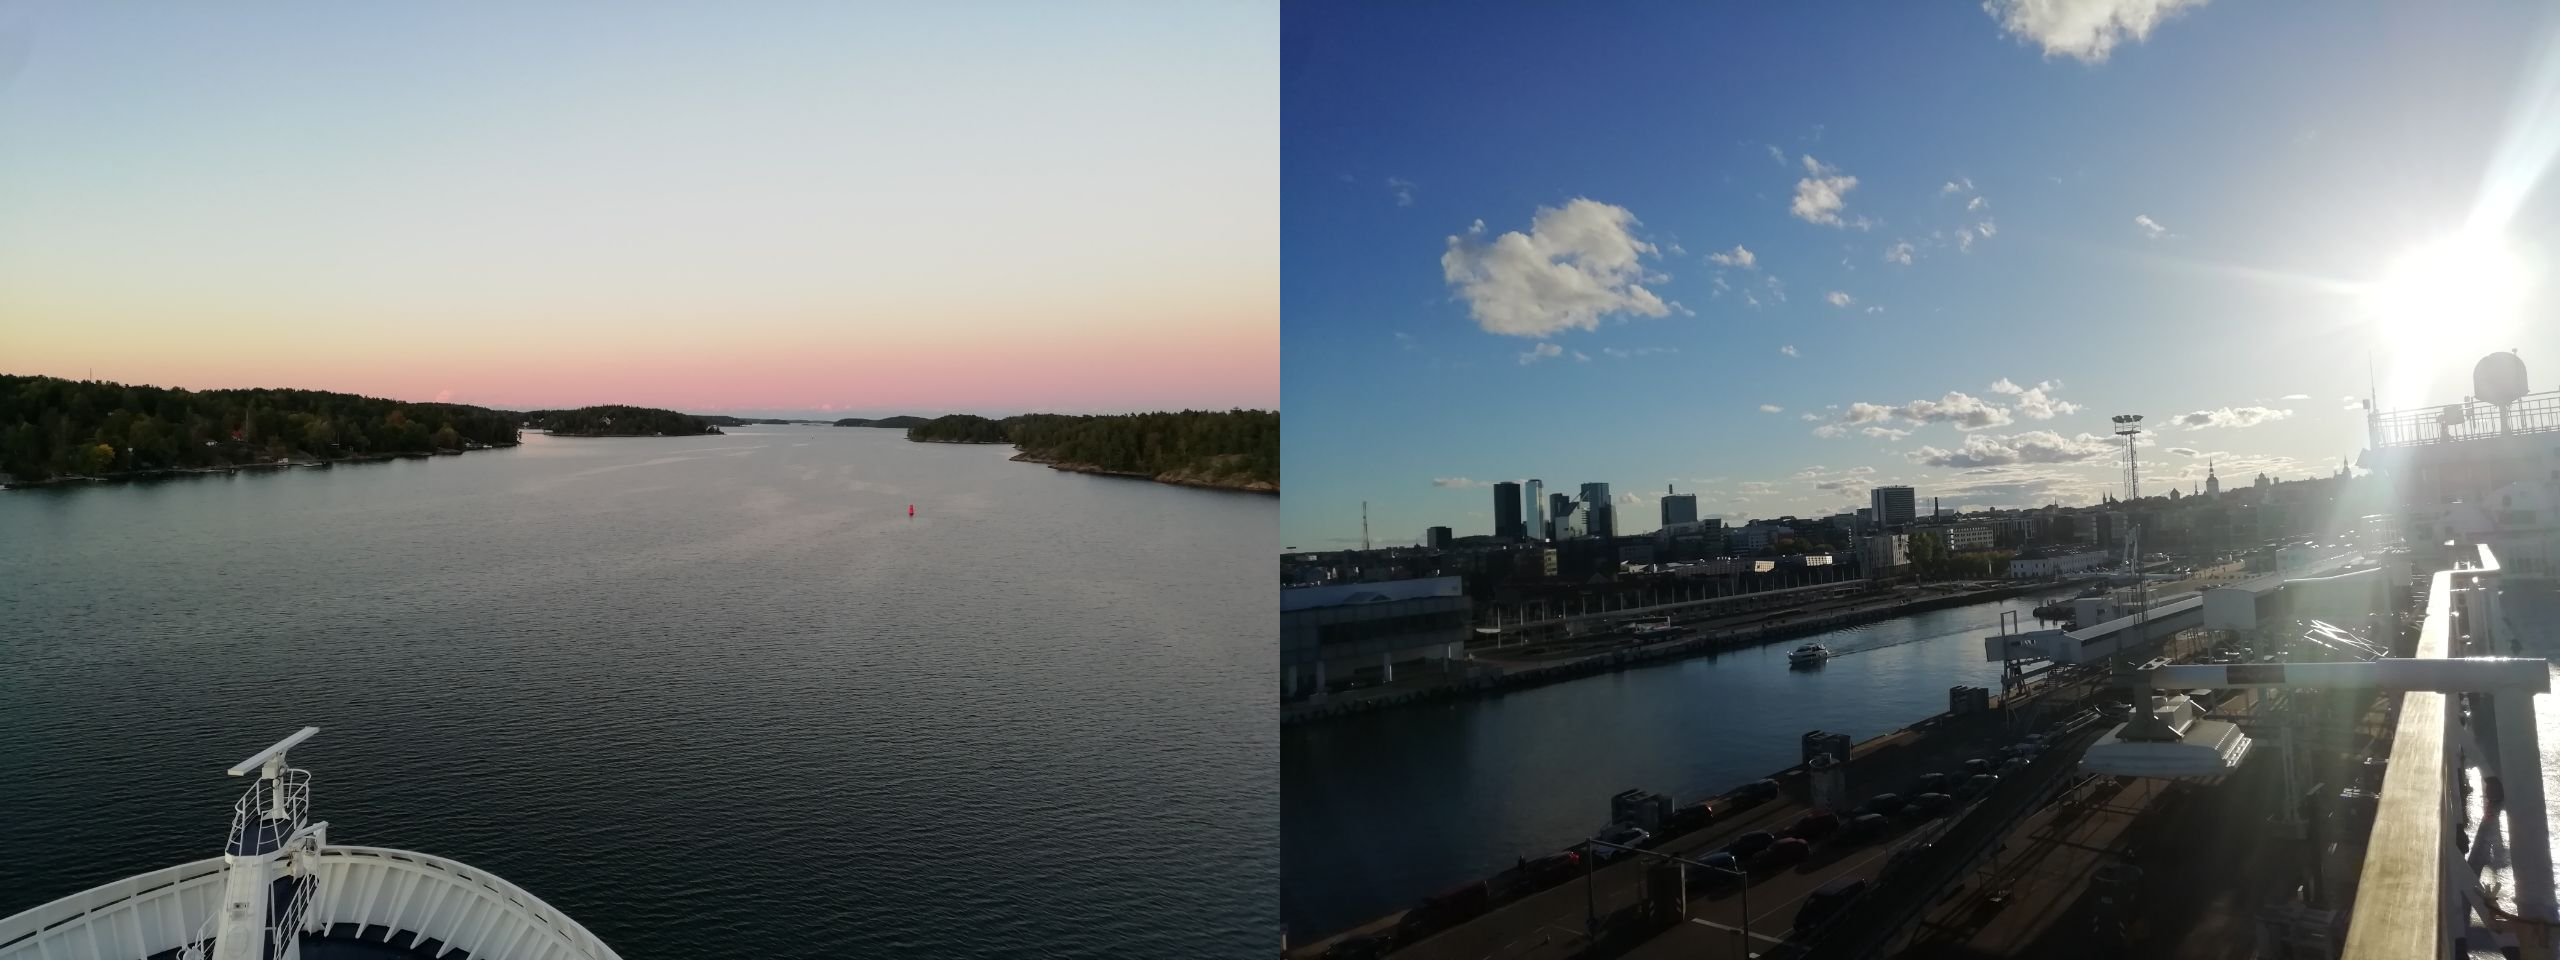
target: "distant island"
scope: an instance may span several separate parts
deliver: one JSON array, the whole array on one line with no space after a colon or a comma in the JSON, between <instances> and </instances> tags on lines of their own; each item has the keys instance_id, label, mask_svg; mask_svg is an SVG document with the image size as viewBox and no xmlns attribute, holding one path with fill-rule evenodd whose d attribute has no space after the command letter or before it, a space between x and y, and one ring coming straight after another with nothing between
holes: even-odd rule
<instances>
[{"instance_id":1,"label":"distant island","mask_svg":"<svg viewBox=\"0 0 2560 960\"><path fill-rule=\"evenodd\" d=\"M1172 484L1263 493L1278 493L1279 417L1277 411L1237 410L1090 416L1031 414L998 419L962 414L940 417L912 426L907 433L910 441L956 443L1011 443L1020 452L1012 459L1046 464L1060 470L1147 479Z\"/></svg>"},{"instance_id":2,"label":"distant island","mask_svg":"<svg viewBox=\"0 0 2560 960\"><path fill-rule=\"evenodd\" d=\"M517 444L520 414L470 405L408 402L323 391L268 389L188 390L39 376L0 375L0 482L27 484L74 479L112 479L175 472L440 454Z\"/></svg>"},{"instance_id":3,"label":"distant island","mask_svg":"<svg viewBox=\"0 0 2560 960\"><path fill-rule=\"evenodd\" d=\"M586 437L675 436L718 434L723 431L703 418L662 409L614 405L605 405L566 410L539 410L521 414L525 427L544 430L552 435Z\"/></svg>"},{"instance_id":4,"label":"distant island","mask_svg":"<svg viewBox=\"0 0 2560 960\"><path fill-rule=\"evenodd\" d=\"M861 427L912 428L928 423L928 418L902 415L876 419L847 418L834 421L833 425L839 427Z\"/></svg>"},{"instance_id":5,"label":"distant island","mask_svg":"<svg viewBox=\"0 0 2560 960\"><path fill-rule=\"evenodd\" d=\"M827 421L820 420L764 418L743 418L721 415L691 415L714 426L726 427L760 425L823 424Z\"/></svg>"}]
</instances>

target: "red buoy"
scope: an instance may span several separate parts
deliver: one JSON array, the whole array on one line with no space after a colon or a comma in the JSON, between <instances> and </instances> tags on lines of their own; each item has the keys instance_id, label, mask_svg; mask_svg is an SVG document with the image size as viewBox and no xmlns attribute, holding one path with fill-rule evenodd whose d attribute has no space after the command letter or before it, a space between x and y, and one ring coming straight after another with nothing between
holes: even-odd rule
<instances>
[{"instance_id":1,"label":"red buoy","mask_svg":"<svg viewBox=\"0 0 2560 960\"><path fill-rule=\"evenodd\" d=\"M914 505L910 504L908 510L908 514L911 518L915 514L915 510Z\"/></svg>"}]
</instances>

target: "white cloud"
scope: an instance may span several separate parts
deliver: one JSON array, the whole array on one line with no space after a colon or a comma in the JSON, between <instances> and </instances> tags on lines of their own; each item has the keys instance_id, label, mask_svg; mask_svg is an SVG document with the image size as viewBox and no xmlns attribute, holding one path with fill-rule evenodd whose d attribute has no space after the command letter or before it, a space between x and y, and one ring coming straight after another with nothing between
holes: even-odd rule
<instances>
[{"instance_id":1,"label":"white cloud","mask_svg":"<svg viewBox=\"0 0 2560 960\"><path fill-rule=\"evenodd\" d=\"M2291 410L2252 406L2235 408L2231 407L2196 411L2174 417L2173 422L2192 430L2213 427L2243 428L2284 419L2291 415Z\"/></svg>"},{"instance_id":2,"label":"white cloud","mask_svg":"<svg viewBox=\"0 0 2560 960\"><path fill-rule=\"evenodd\" d=\"M451 389L445 389L439 391L435 396L433 402L442 403L449 402L453 395Z\"/></svg>"},{"instance_id":3,"label":"white cloud","mask_svg":"<svg viewBox=\"0 0 2560 960\"><path fill-rule=\"evenodd\" d=\"M1579 197L1560 208L1539 208L1527 233L1507 232L1486 242L1484 224L1478 220L1465 236L1449 236L1442 262L1446 282L1470 305L1471 315L1486 332L1540 338L1570 329L1595 329L1606 315L1622 313L1653 317L1667 316L1674 307L1640 284L1668 279L1646 273L1640 258L1655 254L1655 247L1635 237L1630 229L1638 223L1628 209Z\"/></svg>"},{"instance_id":4,"label":"white cloud","mask_svg":"<svg viewBox=\"0 0 2560 960\"><path fill-rule=\"evenodd\" d=\"M2161 239L2166 233L2166 228L2146 215L2137 215L2134 219L2134 223L2142 230L2147 239Z\"/></svg>"},{"instance_id":5,"label":"white cloud","mask_svg":"<svg viewBox=\"0 0 2560 960\"><path fill-rule=\"evenodd\" d=\"M1956 181L1949 181L1942 186L1940 193L1941 196L1973 191L1973 185L1969 178L1960 178Z\"/></svg>"},{"instance_id":6,"label":"white cloud","mask_svg":"<svg viewBox=\"0 0 2560 960\"><path fill-rule=\"evenodd\" d=\"M1647 346L1632 349L1614 348L1605 348L1600 352L1614 359L1627 359L1635 357L1678 352L1677 348L1654 346Z\"/></svg>"},{"instance_id":7,"label":"white cloud","mask_svg":"<svg viewBox=\"0 0 2560 960\"><path fill-rule=\"evenodd\" d=\"M1879 423L1896 419L1915 425L1947 423L1964 432L2007 425L2015 421L2009 409L1961 392L1951 391L1938 400L1917 400L1897 406L1854 402L1833 416L1829 425L1816 431L1817 436L1834 438L1846 435L1845 427ZM1868 436L1883 436L1870 430Z\"/></svg>"},{"instance_id":8,"label":"white cloud","mask_svg":"<svg viewBox=\"0 0 2560 960\"><path fill-rule=\"evenodd\" d=\"M1808 412L1800 414L1799 419L1805 422L1813 422L1817 423L1822 421L1822 416L1816 413Z\"/></svg>"},{"instance_id":9,"label":"white cloud","mask_svg":"<svg viewBox=\"0 0 2560 960\"><path fill-rule=\"evenodd\" d=\"M1951 451L1932 446L1923 446L1906 454L1906 459L1915 464L1945 468L1969 468L2024 464L2070 463L2106 456L2114 448L2107 438L2084 433L2068 438L2050 431L2030 431L2006 436L1975 434L1968 436L1959 448Z\"/></svg>"},{"instance_id":10,"label":"white cloud","mask_svg":"<svg viewBox=\"0 0 2560 960\"><path fill-rule=\"evenodd\" d=\"M1983 197L1975 196L1969 201L1966 207L1966 211L1975 211L1984 207L1987 202Z\"/></svg>"},{"instance_id":11,"label":"white cloud","mask_svg":"<svg viewBox=\"0 0 2560 960\"><path fill-rule=\"evenodd\" d=\"M1575 351L1572 355L1577 362L1587 362L1591 359L1589 355L1580 351Z\"/></svg>"},{"instance_id":12,"label":"white cloud","mask_svg":"<svg viewBox=\"0 0 2560 960\"><path fill-rule=\"evenodd\" d=\"M1844 472L1852 476L1865 476L1874 474L1876 471L1874 467L1862 465L1850 468Z\"/></svg>"},{"instance_id":13,"label":"white cloud","mask_svg":"<svg viewBox=\"0 0 2560 960\"><path fill-rule=\"evenodd\" d=\"M2309 395L2301 394L2291 394L2278 398L2282 400L2290 401L2307 400L2311 399Z\"/></svg>"},{"instance_id":14,"label":"white cloud","mask_svg":"<svg viewBox=\"0 0 2560 960\"><path fill-rule=\"evenodd\" d=\"M2166 452L2185 456L2190 458L2194 458L2200 456L2200 452L2194 448L2180 447L2171 447L2166 449Z\"/></svg>"},{"instance_id":15,"label":"white cloud","mask_svg":"<svg viewBox=\"0 0 2560 960\"><path fill-rule=\"evenodd\" d=\"M1462 477L1446 477L1432 479L1432 486L1439 488L1446 488L1465 489L1491 486L1490 482L1478 481Z\"/></svg>"},{"instance_id":16,"label":"white cloud","mask_svg":"<svg viewBox=\"0 0 2560 960\"><path fill-rule=\"evenodd\" d=\"M1800 356L1798 348L1793 345L1784 345L1778 351L1787 357L1796 357Z\"/></svg>"},{"instance_id":17,"label":"white cloud","mask_svg":"<svg viewBox=\"0 0 2560 960\"><path fill-rule=\"evenodd\" d=\"M1724 266L1733 267L1749 270L1757 268L1756 255L1743 246L1738 244L1729 252L1717 252L1708 254L1704 257L1709 262Z\"/></svg>"},{"instance_id":18,"label":"white cloud","mask_svg":"<svg viewBox=\"0 0 2560 960\"><path fill-rule=\"evenodd\" d=\"M1410 181L1395 177L1388 177L1385 182L1387 187L1394 193L1398 207L1408 207L1414 204L1413 190L1415 185Z\"/></svg>"},{"instance_id":19,"label":"white cloud","mask_svg":"<svg viewBox=\"0 0 2560 960\"><path fill-rule=\"evenodd\" d=\"M2033 387L2024 387L2004 377L1989 386L1993 393L2012 397L2017 412L2031 419L2048 420L2056 416L2073 414L2082 409L2081 405L2054 398L2051 394L2062 386L2059 381L2041 381Z\"/></svg>"},{"instance_id":20,"label":"white cloud","mask_svg":"<svg viewBox=\"0 0 2560 960\"><path fill-rule=\"evenodd\" d=\"M1826 439L1837 438L1845 435L1847 431L1845 427L1839 424L1826 424L1815 429L1812 435Z\"/></svg>"},{"instance_id":21,"label":"white cloud","mask_svg":"<svg viewBox=\"0 0 2560 960\"><path fill-rule=\"evenodd\" d=\"M1870 426L1862 429L1861 432L1864 436L1898 442L1908 437L1912 431L1903 429Z\"/></svg>"},{"instance_id":22,"label":"white cloud","mask_svg":"<svg viewBox=\"0 0 2560 960\"><path fill-rule=\"evenodd\" d=\"M2044 57L2069 56L2091 64L2104 62L2119 42L2143 42L2155 27L2190 8L2202 6L2207 0L1985 0L1983 7L2007 33L2041 46Z\"/></svg>"},{"instance_id":23,"label":"white cloud","mask_svg":"<svg viewBox=\"0 0 2560 960\"><path fill-rule=\"evenodd\" d=\"M1854 298L1845 292L1833 291L1826 295L1825 300L1835 307L1848 307L1854 302Z\"/></svg>"},{"instance_id":24,"label":"white cloud","mask_svg":"<svg viewBox=\"0 0 2560 960\"><path fill-rule=\"evenodd\" d=\"M1526 366L1539 360L1558 357L1563 354L1563 349L1556 344L1541 342L1528 351L1519 354L1519 363Z\"/></svg>"},{"instance_id":25,"label":"white cloud","mask_svg":"<svg viewBox=\"0 0 2560 960\"><path fill-rule=\"evenodd\" d=\"M1912 244L1906 241L1897 243L1885 252L1884 259L1889 262L1908 266L1914 261L1915 250Z\"/></svg>"},{"instance_id":26,"label":"white cloud","mask_svg":"<svg viewBox=\"0 0 2560 960\"><path fill-rule=\"evenodd\" d=\"M1809 176L1799 181L1790 209L1792 215L1811 223L1839 226L1845 226L1839 214L1845 206L1845 195L1859 184L1856 177L1841 174L1807 154L1802 159L1804 167Z\"/></svg>"},{"instance_id":27,"label":"white cloud","mask_svg":"<svg viewBox=\"0 0 2560 960\"><path fill-rule=\"evenodd\" d=\"M1757 406L1760 412L1773 414L1783 412L1783 408L1774 404L1763 403Z\"/></svg>"}]
</instances>

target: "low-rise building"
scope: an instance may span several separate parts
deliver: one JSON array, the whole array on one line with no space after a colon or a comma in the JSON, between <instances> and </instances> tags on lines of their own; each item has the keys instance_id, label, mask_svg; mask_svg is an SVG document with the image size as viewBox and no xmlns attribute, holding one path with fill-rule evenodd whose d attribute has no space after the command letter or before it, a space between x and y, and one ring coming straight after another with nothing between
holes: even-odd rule
<instances>
[{"instance_id":1,"label":"low-rise building","mask_svg":"<svg viewBox=\"0 0 2560 960\"><path fill-rule=\"evenodd\" d=\"M2110 555L2101 551L2083 549L2050 551L2016 557L2010 560L2008 569L2011 579L2037 579L2083 573L2104 565L2111 560Z\"/></svg>"},{"instance_id":2,"label":"low-rise building","mask_svg":"<svg viewBox=\"0 0 2560 960\"><path fill-rule=\"evenodd\" d=\"M1462 659L1471 616L1471 602L1464 592L1462 578L1453 576L1285 589L1280 593L1282 697L1321 696L1332 682L1357 678L1386 682L1411 669L1453 669L1451 661Z\"/></svg>"}]
</instances>

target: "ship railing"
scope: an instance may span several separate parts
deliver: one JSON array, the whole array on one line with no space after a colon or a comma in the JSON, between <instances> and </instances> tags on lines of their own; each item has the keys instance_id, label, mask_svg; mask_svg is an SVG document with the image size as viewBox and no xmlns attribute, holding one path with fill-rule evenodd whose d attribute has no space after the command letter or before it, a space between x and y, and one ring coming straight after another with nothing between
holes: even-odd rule
<instances>
[{"instance_id":1,"label":"ship railing","mask_svg":"<svg viewBox=\"0 0 2560 960\"><path fill-rule=\"evenodd\" d=\"M2361 871L2341 960L2397 960L2452 957L2476 921L2471 908L2479 902L2477 876L2456 843L2465 823L2462 744L2470 739L2454 696L2439 692L2400 692L2387 766ZM2413 656L2421 659L2510 654L2496 595L2501 569L2491 549L2479 545L2477 562L2434 573L2428 586L2424 620ZM2507 798L2520 817L2542 817L2538 785L2511 785ZM2530 717L2530 697L2521 706Z\"/></svg>"},{"instance_id":2,"label":"ship railing","mask_svg":"<svg viewBox=\"0 0 2560 960\"><path fill-rule=\"evenodd\" d=\"M278 793L282 794L282 807L291 826L286 835L278 838L277 848L309 819L311 773L300 768L285 768L274 781L262 777L252 779L235 805L235 815L226 847L227 851L243 850L242 840L275 806Z\"/></svg>"},{"instance_id":3,"label":"ship railing","mask_svg":"<svg viewBox=\"0 0 2560 960\"><path fill-rule=\"evenodd\" d=\"M2468 398L2456 403L2410 409L2376 412L2370 418L2372 441L2377 448L2428 445L2510 434L2528 434L2560 431L2560 391L2549 391L2521 397L2503 409L2489 402Z\"/></svg>"}]
</instances>

